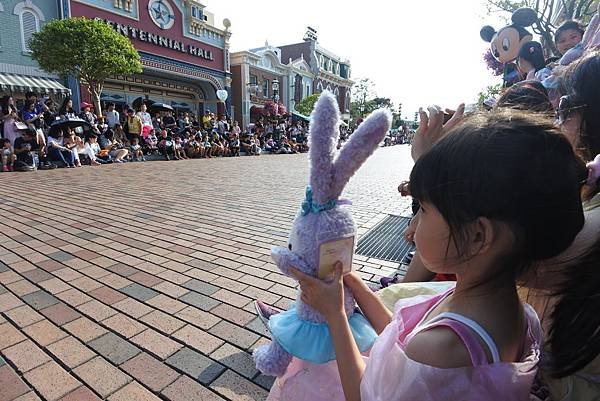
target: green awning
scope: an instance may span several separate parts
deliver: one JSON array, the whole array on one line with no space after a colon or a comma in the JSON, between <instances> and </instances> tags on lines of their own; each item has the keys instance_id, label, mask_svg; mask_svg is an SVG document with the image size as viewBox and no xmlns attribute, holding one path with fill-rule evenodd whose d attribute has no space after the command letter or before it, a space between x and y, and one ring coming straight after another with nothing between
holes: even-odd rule
<instances>
[{"instance_id":1,"label":"green awning","mask_svg":"<svg viewBox=\"0 0 600 401\"><path fill-rule=\"evenodd\" d=\"M310 118L306 116L296 112L292 112L292 116L293 118L302 120L308 122L310 121Z\"/></svg>"},{"instance_id":2,"label":"green awning","mask_svg":"<svg viewBox=\"0 0 600 401\"><path fill-rule=\"evenodd\" d=\"M26 92L30 91L40 93L50 93L71 94L71 90L67 88L55 79L42 77L36 77L17 74L4 73L0 73L0 89L18 92Z\"/></svg>"}]
</instances>

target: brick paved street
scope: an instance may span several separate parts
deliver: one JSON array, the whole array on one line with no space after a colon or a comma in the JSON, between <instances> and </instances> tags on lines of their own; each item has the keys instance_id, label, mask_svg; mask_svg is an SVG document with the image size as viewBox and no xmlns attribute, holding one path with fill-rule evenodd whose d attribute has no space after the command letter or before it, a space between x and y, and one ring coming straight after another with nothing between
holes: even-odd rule
<instances>
[{"instance_id":1,"label":"brick paved street","mask_svg":"<svg viewBox=\"0 0 600 401\"><path fill-rule=\"evenodd\" d=\"M251 300L258 298L284 309L295 295L295 282L280 274L268 255L271 245L284 245L291 222L303 198L308 166L306 155L266 155L261 157L141 163L26 173L0 174L2 215L0 229L0 401L20 400L81 401L104 399L117 401L176 400L264 400L273 380L256 372L250 354L257 345L267 342L265 329L255 316ZM408 214L409 200L400 198L395 187L409 175L411 164L408 145L380 149L352 180L344 194L353 201L353 212L362 235L388 214ZM377 262L357 255L356 266L369 281L394 272L397 264Z\"/></svg>"}]
</instances>

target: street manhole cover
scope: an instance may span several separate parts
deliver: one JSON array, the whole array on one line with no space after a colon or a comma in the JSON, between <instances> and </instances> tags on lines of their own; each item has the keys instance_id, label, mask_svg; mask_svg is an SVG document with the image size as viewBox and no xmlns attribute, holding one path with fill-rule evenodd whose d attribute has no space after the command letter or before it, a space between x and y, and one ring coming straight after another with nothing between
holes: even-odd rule
<instances>
[{"instance_id":1,"label":"street manhole cover","mask_svg":"<svg viewBox=\"0 0 600 401\"><path fill-rule=\"evenodd\" d=\"M414 249L413 245L405 241L403 235L411 219L409 218L397 216L389 216L359 240L356 252L357 254L378 259L401 263L406 254Z\"/></svg>"}]
</instances>

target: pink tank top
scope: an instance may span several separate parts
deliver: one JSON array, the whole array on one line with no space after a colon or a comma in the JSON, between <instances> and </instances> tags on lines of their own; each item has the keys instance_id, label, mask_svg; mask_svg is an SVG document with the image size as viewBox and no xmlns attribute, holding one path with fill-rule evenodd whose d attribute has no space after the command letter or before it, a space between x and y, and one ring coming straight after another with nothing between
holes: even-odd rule
<instances>
[{"instance_id":1,"label":"pink tank top","mask_svg":"<svg viewBox=\"0 0 600 401\"><path fill-rule=\"evenodd\" d=\"M451 312L444 312L436 316L425 323L423 321L427 316L427 312L422 318L413 331L407 337L407 342L418 333L424 331L440 326L449 328L460 338L468 352L473 366L479 366L501 362L497 346L492 338L483 327L473 320L469 318L459 314ZM453 288L441 296L428 310L432 310L448 296L453 292ZM479 338L486 345L491 355L492 359L490 362ZM520 346L523 351L524 343ZM525 340L525 336L523 336L523 343Z\"/></svg>"},{"instance_id":2,"label":"pink tank top","mask_svg":"<svg viewBox=\"0 0 600 401\"><path fill-rule=\"evenodd\" d=\"M411 337L423 331L442 326L450 329L460 338L468 352L473 366L480 366L500 362L499 352L495 343L491 337L477 322L462 315L450 312L445 312L436 316L425 324L418 327L411 333ZM477 337L481 339L488 348L492 357L492 362L489 361L485 351Z\"/></svg>"}]
</instances>

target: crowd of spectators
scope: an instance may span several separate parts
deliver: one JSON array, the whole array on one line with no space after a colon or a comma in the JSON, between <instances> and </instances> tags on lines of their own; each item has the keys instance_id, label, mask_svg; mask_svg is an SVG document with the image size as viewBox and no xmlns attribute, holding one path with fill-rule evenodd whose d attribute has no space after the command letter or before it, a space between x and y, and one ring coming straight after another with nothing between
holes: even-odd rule
<instances>
[{"instance_id":1,"label":"crowd of spectators","mask_svg":"<svg viewBox=\"0 0 600 401\"><path fill-rule=\"evenodd\" d=\"M260 118L243 129L238 122L224 115L217 116L209 110L199 117L189 112L176 113L163 106L156 108L150 103L141 102L135 109L126 105L118 112L114 103L107 103L102 117L97 116L92 105L86 102L81 103L78 112L74 107L72 99L68 96L59 104L47 97L40 98L36 93L26 93L25 105L19 111L11 95L1 99L0 128L2 151L2 168L4 172L16 170L24 171L62 167L72 168L84 165L99 165L109 163L142 162L153 156L159 156L167 160L183 160L195 158L236 157L242 155L257 156L264 152L279 154L305 153L308 149L308 124L302 121L294 122L289 118L280 117L276 119ZM74 122L80 121L80 127Z\"/></svg>"}]
</instances>

